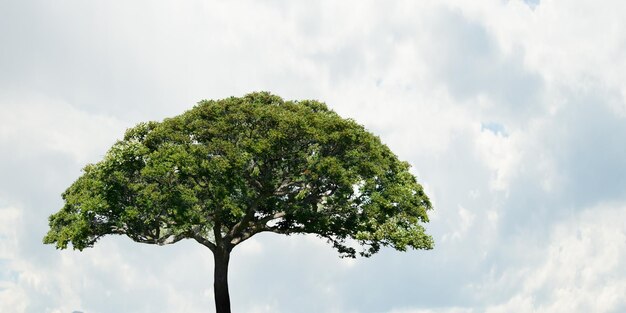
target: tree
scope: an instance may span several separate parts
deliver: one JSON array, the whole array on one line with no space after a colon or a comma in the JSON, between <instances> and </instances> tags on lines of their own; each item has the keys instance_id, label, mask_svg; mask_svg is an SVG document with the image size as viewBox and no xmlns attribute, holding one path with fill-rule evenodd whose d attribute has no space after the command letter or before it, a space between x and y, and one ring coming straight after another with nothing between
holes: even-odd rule
<instances>
[{"instance_id":1,"label":"tree","mask_svg":"<svg viewBox=\"0 0 626 313\"><path fill-rule=\"evenodd\" d=\"M62 194L64 205L61 210L49 218L50 229L44 239L45 244L56 244L57 249L66 249L69 243L78 250L93 246L101 237L111 234L125 235L137 242L161 245L171 244L184 239L192 239L210 249L214 256L214 288L217 313L231 312L227 278L230 254L234 247L258 233L271 232L282 234L314 234L328 240L342 257L370 256L386 245L404 252L408 247L416 249L432 249L433 241L420 223L428 222L427 211L432 207L421 186L409 171L409 164L401 161L377 138L351 119L344 119L318 101L287 101L265 92L215 101L202 101L190 110L178 116L158 122L141 123L127 130L123 139L115 143L99 163L86 165L82 175Z\"/></svg>"}]
</instances>

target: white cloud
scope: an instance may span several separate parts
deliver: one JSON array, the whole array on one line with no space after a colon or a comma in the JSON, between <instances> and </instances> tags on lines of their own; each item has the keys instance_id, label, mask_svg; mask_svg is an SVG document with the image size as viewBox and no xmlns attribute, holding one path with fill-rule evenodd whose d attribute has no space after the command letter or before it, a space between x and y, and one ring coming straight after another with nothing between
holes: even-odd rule
<instances>
[{"instance_id":1,"label":"white cloud","mask_svg":"<svg viewBox=\"0 0 626 313\"><path fill-rule=\"evenodd\" d=\"M579 214L555 225L550 235L541 261L537 264L511 270L505 273L504 277L511 276L512 280L490 281L485 283L487 290L495 293L502 283L515 284L515 295L502 304L489 306L486 312L508 312L520 310L530 312L616 312L625 307L623 296L626 292L626 228L626 204L604 205L587 209Z\"/></svg>"},{"instance_id":2,"label":"white cloud","mask_svg":"<svg viewBox=\"0 0 626 313\"><path fill-rule=\"evenodd\" d=\"M387 312L390 313L471 313L475 312L474 310L462 308L444 308L442 309L406 309L394 310Z\"/></svg>"},{"instance_id":3,"label":"white cloud","mask_svg":"<svg viewBox=\"0 0 626 313\"><path fill-rule=\"evenodd\" d=\"M41 151L46 151L68 155L75 162L81 164L98 161L104 153L103 148L110 145L117 139L121 138L125 127L122 121L113 117L87 113L77 109L66 102L47 98L42 96L18 94L7 92L0 94L0 106L2 110L0 117L0 144L19 156L29 157Z\"/></svg>"},{"instance_id":4,"label":"white cloud","mask_svg":"<svg viewBox=\"0 0 626 313\"><path fill-rule=\"evenodd\" d=\"M15 288L14 284L2 282L0 282L0 309L7 312L13 312L18 313L25 312L27 306L28 300L28 295L22 290Z\"/></svg>"},{"instance_id":5,"label":"white cloud","mask_svg":"<svg viewBox=\"0 0 626 313\"><path fill-rule=\"evenodd\" d=\"M531 5L521 0L356 2L223 2L211 1L108 3L77 2L72 6L35 0L0 4L0 69L0 206L0 260L0 293L0 310L20 312L202 312L212 305L210 252L189 241L170 247L141 246L122 238L106 238L86 252L56 251L41 244L47 216L60 207L59 194L78 174L84 163L97 161L124 129L134 123L178 114L203 98L220 98L256 90L270 90L288 99L316 98L326 102L343 116L355 118L381 137L403 159L410 161L436 207L428 228L437 241L435 251L398 253L385 250L370 260L340 260L327 244L313 237L256 236L234 252L231 276L233 304L237 310L251 312L414 312L450 313L491 311L608 312L623 309L624 280L624 197L626 117L623 3L591 4L580 1L544 0Z\"/></svg>"},{"instance_id":6,"label":"white cloud","mask_svg":"<svg viewBox=\"0 0 626 313\"><path fill-rule=\"evenodd\" d=\"M22 290L16 288L16 283L15 278L16 272L14 271L11 263L15 261L16 257L15 251L18 245L18 241L16 225L18 225L21 215L18 209L11 207L4 207L0 209L0 310L8 312L24 312L28 302L28 294Z\"/></svg>"},{"instance_id":7,"label":"white cloud","mask_svg":"<svg viewBox=\"0 0 626 313\"><path fill-rule=\"evenodd\" d=\"M489 167L494 173L490 183L491 187L495 190L508 190L510 181L518 172L521 160L522 151L519 146L519 132L511 134L505 134L486 129L482 129L476 139L476 143L477 153L480 154L480 158L485 162L485 166Z\"/></svg>"},{"instance_id":8,"label":"white cloud","mask_svg":"<svg viewBox=\"0 0 626 313\"><path fill-rule=\"evenodd\" d=\"M445 234L443 235L441 240L444 242L448 240L462 240L463 237L468 231L473 224L475 218L475 214L471 212L467 209L459 205L458 210L458 217L454 223L456 227L451 233Z\"/></svg>"},{"instance_id":9,"label":"white cloud","mask_svg":"<svg viewBox=\"0 0 626 313\"><path fill-rule=\"evenodd\" d=\"M22 215L19 209L12 207L4 207L0 209L0 238L2 238L2 241L0 241L0 259L9 259L15 257L14 251L15 251L18 245L17 230L16 225L20 224L21 215Z\"/></svg>"}]
</instances>

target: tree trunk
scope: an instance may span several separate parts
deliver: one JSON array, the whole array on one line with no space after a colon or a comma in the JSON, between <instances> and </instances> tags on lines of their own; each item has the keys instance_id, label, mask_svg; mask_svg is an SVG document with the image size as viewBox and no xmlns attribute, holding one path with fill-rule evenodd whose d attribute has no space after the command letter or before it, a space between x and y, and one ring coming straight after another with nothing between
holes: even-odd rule
<instances>
[{"instance_id":1,"label":"tree trunk","mask_svg":"<svg viewBox=\"0 0 626 313\"><path fill-rule=\"evenodd\" d=\"M213 252L215 261L214 274L214 293L216 309L216 313L231 313L230 304L230 300L228 288L228 268L230 252L222 248L218 248Z\"/></svg>"}]
</instances>

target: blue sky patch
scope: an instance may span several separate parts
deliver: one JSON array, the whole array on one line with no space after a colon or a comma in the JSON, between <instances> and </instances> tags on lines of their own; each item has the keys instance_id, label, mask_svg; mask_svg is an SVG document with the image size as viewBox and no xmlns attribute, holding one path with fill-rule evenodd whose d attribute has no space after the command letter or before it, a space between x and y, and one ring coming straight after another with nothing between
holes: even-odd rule
<instances>
[{"instance_id":1,"label":"blue sky patch","mask_svg":"<svg viewBox=\"0 0 626 313\"><path fill-rule=\"evenodd\" d=\"M499 123L495 122L488 122L486 123L481 123L481 131L487 130L492 132L497 135L507 136L507 134L503 125Z\"/></svg>"}]
</instances>

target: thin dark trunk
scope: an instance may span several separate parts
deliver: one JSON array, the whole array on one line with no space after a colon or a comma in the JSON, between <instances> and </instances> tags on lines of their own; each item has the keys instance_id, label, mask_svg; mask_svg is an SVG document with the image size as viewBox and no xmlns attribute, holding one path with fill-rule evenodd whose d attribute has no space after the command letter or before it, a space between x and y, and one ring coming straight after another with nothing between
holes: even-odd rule
<instances>
[{"instance_id":1,"label":"thin dark trunk","mask_svg":"<svg viewBox=\"0 0 626 313\"><path fill-rule=\"evenodd\" d=\"M214 292L216 309L216 313L231 313L230 304L230 300L228 288L228 268L230 252L225 249L218 248L213 252L215 261L214 274Z\"/></svg>"}]
</instances>

